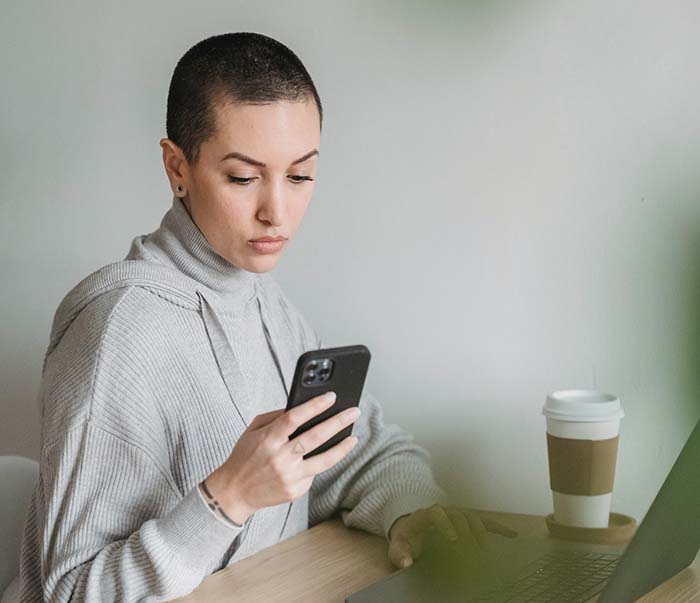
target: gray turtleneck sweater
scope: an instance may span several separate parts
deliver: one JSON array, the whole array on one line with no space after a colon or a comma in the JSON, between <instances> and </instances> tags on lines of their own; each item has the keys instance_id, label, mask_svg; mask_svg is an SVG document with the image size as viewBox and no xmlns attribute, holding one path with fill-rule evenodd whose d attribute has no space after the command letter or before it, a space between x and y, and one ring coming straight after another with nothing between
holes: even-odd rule
<instances>
[{"instance_id":1,"label":"gray turtleneck sweater","mask_svg":"<svg viewBox=\"0 0 700 603\"><path fill-rule=\"evenodd\" d=\"M233 266L212 249L178 197L174 198L157 231L134 238L125 260L105 266L86 277L65 296L55 314L43 366L40 395L42 409L40 475L27 511L20 558L19 599L22 603L167 601L191 592L206 576L339 513L347 526L386 536L395 518L432 504L449 502L445 493L434 481L428 453L397 425L384 423L379 402L365 388L360 401L361 415L352 428L359 441L353 450L335 466L314 478L310 491L294 502L258 509L240 528L226 524L205 505L197 484L225 462L238 438L256 415L284 407L297 359L302 352L323 347L321 339L268 273L256 274Z\"/></svg>"}]
</instances>

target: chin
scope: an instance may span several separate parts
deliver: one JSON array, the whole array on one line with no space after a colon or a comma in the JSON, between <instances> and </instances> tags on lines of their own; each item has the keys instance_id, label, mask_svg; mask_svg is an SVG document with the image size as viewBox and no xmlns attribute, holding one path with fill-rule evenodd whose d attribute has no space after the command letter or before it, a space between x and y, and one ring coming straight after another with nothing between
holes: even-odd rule
<instances>
[{"instance_id":1,"label":"chin","mask_svg":"<svg viewBox=\"0 0 700 603\"><path fill-rule=\"evenodd\" d=\"M263 273L273 270L280 258L279 254L260 255L256 257L255 253L251 254L246 253L242 258L239 254L235 258L233 254L222 256L226 261L235 266L244 270L255 273Z\"/></svg>"},{"instance_id":2,"label":"chin","mask_svg":"<svg viewBox=\"0 0 700 603\"><path fill-rule=\"evenodd\" d=\"M279 260L279 257L270 255L271 256L255 258L255 260L247 263L249 264L244 267L247 271L258 273L265 273L270 271L274 269Z\"/></svg>"}]
</instances>

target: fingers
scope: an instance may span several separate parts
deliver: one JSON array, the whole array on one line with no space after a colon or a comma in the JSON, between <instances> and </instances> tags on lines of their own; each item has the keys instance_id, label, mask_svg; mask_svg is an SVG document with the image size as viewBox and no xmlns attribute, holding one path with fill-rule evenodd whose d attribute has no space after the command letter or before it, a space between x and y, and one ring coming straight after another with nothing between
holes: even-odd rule
<instances>
[{"instance_id":1,"label":"fingers","mask_svg":"<svg viewBox=\"0 0 700 603\"><path fill-rule=\"evenodd\" d=\"M460 555L464 563L464 569L467 571L480 571L483 566L483 560L480 558L483 553L465 515L455 509L449 509L447 513L459 535L459 541L450 544L454 551Z\"/></svg>"},{"instance_id":2,"label":"fingers","mask_svg":"<svg viewBox=\"0 0 700 603\"><path fill-rule=\"evenodd\" d=\"M452 524L445 510L441 505L436 504L427 509L428 517L431 524L435 526L444 537L451 541L455 541L459 538L455 528Z\"/></svg>"},{"instance_id":3,"label":"fingers","mask_svg":"<svg viewBox=\"0 0 700 603\"><path fill-rule=\"evenodd\" d=\"M495 533L510 538L514 538L518 536L518 532L498 521L481 515L479 512L471 510L467 508L461 508L462 513L469 514L479 517L487 532Z\"/></svg>"},{"instance_id":4,"label":"fingers","mask_svg":"<svg viewBox=\"0 0 700 603\"><path fill-rule=\"evenodd\" d=\"M505 585L504 576L502 576L493 547L487 542L486 535L488 530L485 524L489 522L483 518L479 517L477 513L466 510L456 509L457 512L465 517L471 529L480 545L485 544L482 547L483 551L478 559L480 573L483 578L489 580L495 585ZM495 521L494 523L500 528L507 532L515 532Z\"/></svg>"},{"instance_id":5,"label":"fingers","mask_svg":"<svg viewBox=\"0 0 700 603\"><path fill-rule=\"evenodd\" d=\"M327 441L336 434L344 429L358 418L360 413L359 408L353 407L344 410L328 418L317 425L292 439L286 444L295 452L303 451L302 454L313 450Z\"/></svg>"},{"instance_id":6,"label":"fingers","mask_svg":"<svg viewBox=\"0 0 700 603\"><path fill-rule=\"evenodd\" d=\"M493 562L491 548L485 540L486 531L484 527L476 516L470 516L459 509L450 507L445 510L449 518L459 534L459 541L450 543L452 548L462 559L464 570L468 572L473 571L484 579L500 579Z\"/></svg>"},{"instance_id":7,"label":"fingers","mask_svg":"<svg viewBox=\"0 0 700 603\"><path fill-rule=\"evenodd\" d=\"M484 551L488 551L491 548L487 541L487 530L479 517L475 514L468 512L469 511L463 513L458 510L454 510L461 516L465 517L471 531L474 535L479 545Z\"/></svg>"},{"instance_id":8,"label":"fingers","mask_svg":"<svg viewBox=\"0 0 700 603\"><path fill-rule=\"evenodd\" d=\"M472 554L480 549L484 550L484 547L477 536L474 532L467 516L458 510L454 509L448 509L447 514L453 524L456 528L460 539L465 548L465 552Z\"/></svg>"},{"instance_id":9,"label":"fingers","mask_svg":"<svg viewBox=\"0 0 700 603\"><path fill-rule=\"evenodd\" d=\"M484 517L481 517L481 520L485 528L489 532L496 533L510 538L514 538L518 536L518 532L506 526L495 520Z\"/></svg>"},{"instance_id":10,"label":"fingers","mask_svg":"<svg viewBox=\"0 0 700 603\"><path fill-rule=\"evenodd\" d=\"M277 434L281 440L287 441L290 435L300 426L330 407L335 403L335 392L327 392L327 393L313 398L283 413L278 420L279 426L276 426Z\"/></svg>"},{"instance_id":11,"label":"fingers","mask_svg":"<svg viewBox=\"0 0 700 603\"><path fill-rule=\"evenodd\" d=\"M316 475L328 469L336 464L350 452L357 443L358 439L354 436L348 436L324 452L302 460L302 464L303 470L302 475L307 476ZM295 442L298 438L294 438L290 443Z\"/></svg>"}]
</instances>

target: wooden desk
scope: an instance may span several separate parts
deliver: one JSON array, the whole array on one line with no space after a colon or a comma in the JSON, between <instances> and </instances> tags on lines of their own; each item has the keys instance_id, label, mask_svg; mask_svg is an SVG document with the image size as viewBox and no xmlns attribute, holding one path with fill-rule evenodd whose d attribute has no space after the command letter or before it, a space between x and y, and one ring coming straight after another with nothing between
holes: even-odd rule
<instances>
[{"instance_id":1,"label":"wooden desk","mask_svg":"<svg viewBox=\"0 0 700 603\"><path fill-rule=\"evenodd\" d=\"M345 597L395 570L387 556L387 544L384 539L359 530L347 529L339 518L318 525L281 543L263 550L208 577L190 595L175 600L179 602L202 603L247 602L282 603L298 602L311 603L343 603ZM691 566L640 599L639 603L659 603L663 602L684 603L700 603L700 554ZM548 532L543 516L482 511L477 511L482 515L494 518L524 535L537 534L547 537Z\"/></svg>"}]
</instances>

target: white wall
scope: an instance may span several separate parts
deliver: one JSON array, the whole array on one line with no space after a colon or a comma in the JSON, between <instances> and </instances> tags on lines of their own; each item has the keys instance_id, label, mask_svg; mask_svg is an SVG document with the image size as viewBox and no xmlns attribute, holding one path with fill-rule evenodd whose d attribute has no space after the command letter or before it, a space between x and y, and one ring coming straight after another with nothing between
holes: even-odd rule
<instances>
[{"instance_id":1,"label":"white wall","mask_svg":"<svg viewBox=\"0 0 700 603\"><path fill-rule=\"evenodd\" d=\"M399 422L432 452L438 479L463 505L543 514L551 511L542 402L548 390L593 386L619 394L625 408L613 509L642 518L700 413L700 204L700 81L698 70L700 6L694 2L352 2L257 3L229 2L6 3L0 23L1 126L0 325L0 452L39 456L39 421L35 398L53 313L65 293L88 273L125 255L133 236L154 230L172 201L157 142L164 130L167 88L176 60L197 40L223 31L257 31L279 39L299 54L317 83L325 109L317 187L303 225L273 274L330 345L365 343L374 354L366 386L382 401L388 420Z\"/></svg>"}]
</instances>

